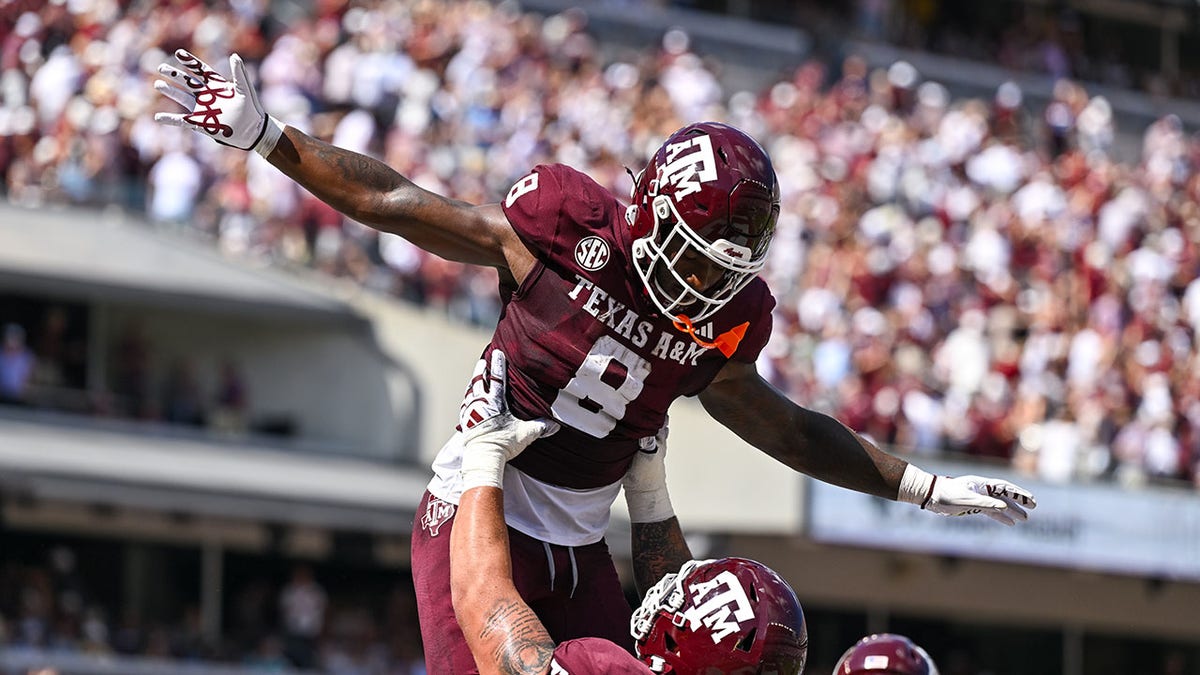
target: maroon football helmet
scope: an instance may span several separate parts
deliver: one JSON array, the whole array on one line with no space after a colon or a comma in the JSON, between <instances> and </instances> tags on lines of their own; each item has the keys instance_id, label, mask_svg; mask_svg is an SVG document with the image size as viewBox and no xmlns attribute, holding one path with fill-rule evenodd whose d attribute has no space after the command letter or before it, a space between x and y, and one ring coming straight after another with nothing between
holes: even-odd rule
<instances>
[{"instance_id":1,"label":"maroon football helmet","mask_svg":"<svg viewBox=\"0 0 1200 675\"><path fill-rule=\"evenodd\" d=\"M631 618L631 631L635 639L637 655L655 672L676 675L797 675L803 672L807 654L807 633L802 610L792 588L768 567L754 561L740 558L727 558L718 560L688 561L677 574L668 574L652 588Z\"/></svg>"},{"instance_id":2,"label":"maroon football helmet","mask_svg":"<svg viewBox=\"0 0 1200 675\"><path fill-rule=\"evenodd\" d=\"M636 178L626 216L631 227L634 266L655 306L668 317L683 314L697 322L716 312L762 270L780 210L780 195L777 177L767 154L757 142L734 127L710 121L687 126L671 134ZM699 291L687 283L688 265L695 266L695 259L704 261L721 275Z\"/></svg>"},{"instance_id":3,"label":"maroon football helmet","mask_svg":"<svg viewBox=\"0 0 1200 675\"><path fill-rule=\"evenodd\" d=\"M908 638L901 635L884 633L872 635L862 638L841 657L834 671L834 675L939 675L936 666L927 653Z\"/></svg>"}]
</instances>

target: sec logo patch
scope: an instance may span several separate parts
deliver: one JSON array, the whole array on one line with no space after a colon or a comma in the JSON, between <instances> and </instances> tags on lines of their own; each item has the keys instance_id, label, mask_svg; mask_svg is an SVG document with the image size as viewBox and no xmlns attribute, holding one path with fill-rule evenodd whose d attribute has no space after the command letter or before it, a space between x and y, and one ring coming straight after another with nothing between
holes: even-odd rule
<instances>
[{"instance_id":1,"label":"sec logo patch","mask_svg":"<svg viewBox=\"0 0 1200 675\"><path fill-rule=\"evenodd\" d=\"M599 237L595 236L590 236L578 242L575 251L575 258L578 264L583 268L590 271L596 271L605 266L611 257L610 249L608 243Z\"/></svg>"}]
</instances>

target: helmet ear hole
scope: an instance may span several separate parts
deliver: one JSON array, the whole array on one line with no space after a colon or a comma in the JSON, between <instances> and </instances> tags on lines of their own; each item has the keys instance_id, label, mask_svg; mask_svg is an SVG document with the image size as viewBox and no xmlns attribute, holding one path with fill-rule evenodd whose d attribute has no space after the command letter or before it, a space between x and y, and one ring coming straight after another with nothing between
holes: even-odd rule
<instances>
[{"instance_id":1,"label":"helmet ear hole","mask_svg":"<svg viewBox=\"0 0 1200 675\"><path fill-rule=\"evenodd\" d=\"M753 646L755 637L757 632L757 628L752 628L738 642L734 647L738 650L748 653L750 652Z\"/></svg>"},{"instance_id":2,"label":"helmet ear hole","mask_svg":"<svg viewBox=\"0 0 1200 675\"><path fill-rule=\"evenodd\" d=\"M664 633L663 640L665 648L671 653L678 653L678 644L671 634L667 633Z\"/></svg>"}]
</instances>

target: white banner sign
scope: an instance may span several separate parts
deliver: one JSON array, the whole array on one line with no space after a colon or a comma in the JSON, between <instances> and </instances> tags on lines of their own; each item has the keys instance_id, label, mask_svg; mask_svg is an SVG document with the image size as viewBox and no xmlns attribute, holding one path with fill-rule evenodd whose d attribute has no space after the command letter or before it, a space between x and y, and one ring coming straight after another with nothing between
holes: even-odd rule
<instances>
[{"instance_id":1,"label":"white banner sign","mask_svg":"<svg viewBox=\"0 0 1200 675\"><path fill-rule=\"evenodd\" d=\"M912 505L878 499L815 481L809 481L808 531L814 540L944 555L951 555L1169 578L1200 579L1200 494L1186 490L1151 489L1129 490L1107 485L1058 485L1042 483L1002 471L984 470L977 466L922 462L923 468L945 475L984 474L1008 479L1034 492L1039 505L1028 521L1009 528L982 516L951 518L928 513Z\"/></svg>"}]
</instances>

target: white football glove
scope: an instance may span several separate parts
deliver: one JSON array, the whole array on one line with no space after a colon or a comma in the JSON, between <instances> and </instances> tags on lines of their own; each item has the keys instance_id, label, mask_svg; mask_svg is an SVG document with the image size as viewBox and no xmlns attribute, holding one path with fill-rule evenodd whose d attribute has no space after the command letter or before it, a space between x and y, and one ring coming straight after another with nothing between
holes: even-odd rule
<instances>
[{"instance_id":1,"label":"white football glove","mask_svg":"<svg viewBox=\"0 0 1200 675\"><path fill-rule=\"evenodd\" d=\"M490 369L485 359L480 359L474 370L472 379L460 409L459 421L463 434L464 447L461 468L464 490L479 486L502 487L503 470L506 462L517 456L533 441L557 432L559 423L543 419L526 421L515 418L509 411L506 399L506 356L500 349L492 351Z\"/></svg>"},{"instance_id":2,"label":"white football glove","mask_svg":"<svg viewBox=\"0 0 1200 675\"><path fill-rule=\"evenodd\" d=\"M654 523L663 521L675 515L672 506L666 484L665 456L666 452L666 441L669 431L669 423L667 421L655 436L653 446L649 449L639 449L622 482L631 523Z\"/></svg>"},{"instance_id":3,"label":"white football glove","mask_svg":"<svg viewBox=\"0 0 1200 675\"><path fill-rule=\"evenodd\" d=\"M922 509L946 516L961 516L981 513L1003 524L1011 526L1018 521L1025 521L1029 518L1026 509L1037 508L1036 498L1027 490L1003 480L970 475L959 477L936 476L909 464L902 478L897 500L919 505Z\"/></svg>"},{"instance_id":4,"label":"white football glove","mask_svg":"<svg viewBox=\"0 0 1200 675\"><path fill-rule=\"evenodd\" d=\"M208 135L221 144L248 151L253 150L265 157L273 150L283 131L283 125L266 114L248 77L240 55L234 54L229 59L232 83L197 57L184 49L175 51L175 58L180 65L162 63L157 72L168 81L156 80L154 86L156 90L185 108L187 113L155 113L155 121L166 125L188 128Z\"/></svg>"}]
</instances>

